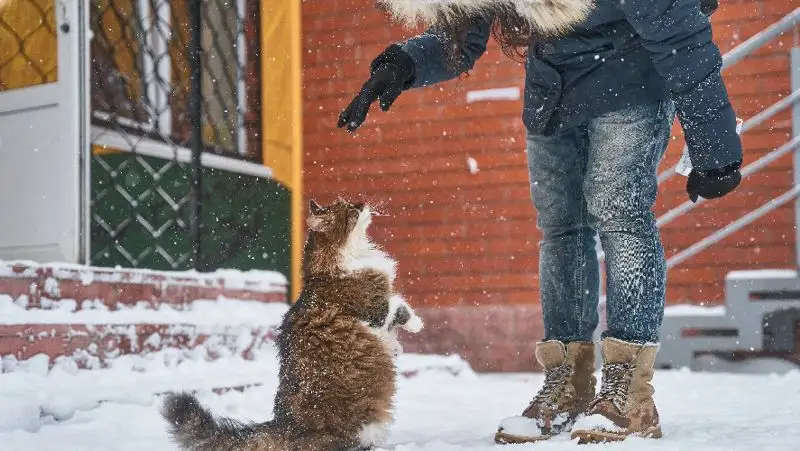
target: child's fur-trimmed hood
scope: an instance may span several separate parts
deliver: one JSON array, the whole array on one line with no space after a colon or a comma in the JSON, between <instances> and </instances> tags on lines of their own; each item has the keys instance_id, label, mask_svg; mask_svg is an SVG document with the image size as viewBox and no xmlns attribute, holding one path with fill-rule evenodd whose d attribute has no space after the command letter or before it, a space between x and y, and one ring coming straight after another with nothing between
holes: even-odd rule
<instances>
[{"instance_id":1,"label":"child's fur-trimmed hood","mask_svg":"<svg viewBox=\"0 0 800 451\"><path fill-rule=\"evenodd\" d=\"M487 15L502 11L513 11L522 18L529 22L532 28L542 35L554 35L568 32L576 25L586 19L594 4L594 0L377 0L378 6L388 12L394 20L412 27L421 24L432 26L442 19L450 20L456 16L473 15Z\"/></svg>"}]
</instances>

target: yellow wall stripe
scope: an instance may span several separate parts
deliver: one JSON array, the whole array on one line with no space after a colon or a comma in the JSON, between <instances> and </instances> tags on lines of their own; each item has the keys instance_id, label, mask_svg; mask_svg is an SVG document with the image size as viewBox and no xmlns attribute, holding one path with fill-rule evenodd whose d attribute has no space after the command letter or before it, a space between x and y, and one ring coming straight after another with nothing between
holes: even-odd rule
<instances>
[{"instance_id":1,"label":"yellow wall stripe","mask_svg":"<svg viewBox=\"0 0 800 451\"><path fill-rule=\"evenodd\" d=\"M301 0L291 1L292 9L292 76L293 118L292 122L293 140L292 164L293 168L292 192L292 253L293 295L295 300L299 294L302 282L301 267L305 221L303 221L303 185L302 181L303 167L303 123L302 106L303 102L302 85L302 5Z\"/></svg>"},{"instance_id":2,"label":"yellow wall stripe","mask_svg":"<svg viewBox=\"0 0 800 451\"><path fill-rule=\"evenodd\" d=\"M272 169L273 177L291 191L291 238L292 256L291 269L292 299L298 297L301 286L301 266L304 224L302 219L303 205L302 164L302 67L301 0L278 1L272 0L261 0L261 56L262 118L263 163Z\"/></svg>"}]
</instances>

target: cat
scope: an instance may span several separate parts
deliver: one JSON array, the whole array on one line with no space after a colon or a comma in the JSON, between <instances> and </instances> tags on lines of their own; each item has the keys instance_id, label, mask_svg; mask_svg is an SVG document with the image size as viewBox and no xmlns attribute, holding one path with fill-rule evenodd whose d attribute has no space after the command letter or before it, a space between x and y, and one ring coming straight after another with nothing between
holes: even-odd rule
<instances>
[{"instance_id":1,"label":"cat","mask_svg":"<svg viewBox=\"0 0 800 451\"><path fill-rule=\"evenodd\" d=\"M396 390L395 356L402 351L396 335L398 327L417 333L424 324L411 307L393 288L397 264L366 235L374 214L365 203L350 203L341 198L324 208L312 199L309 205L308 236L303 253L304 286L298 299L284 315L277 339L280 366L273 420L258 424L214 417L193 395L185 393L167 395L161 413L167 421L172 439L184 451L351 451L372 449L385 443L393 420L393 400Z\"/></svg>"}]
</instances>

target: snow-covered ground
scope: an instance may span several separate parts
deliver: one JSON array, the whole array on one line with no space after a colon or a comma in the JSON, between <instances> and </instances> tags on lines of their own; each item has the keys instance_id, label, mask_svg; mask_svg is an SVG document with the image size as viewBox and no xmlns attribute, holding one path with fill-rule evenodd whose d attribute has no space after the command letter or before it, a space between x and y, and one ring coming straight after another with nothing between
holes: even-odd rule
<instances>
[{"instance_id":1,"label":"snow-covered ground","mask_svg":"<svg viewBox=\"0 0 800 451\"><path fill-rule=\"evenodd\" d=\"M401 379L397 400L396 422L386 449L401 451L559 450L574 449L727 451L740 450L796 450L800 439L800 372L794 371L780 375L742 375L680 371L658 372L655 377L656 399L661 412L665 439L649 441L632 439L621 444L577 445L565 437L533 445L493 445L492 438L498 420L522 410L541 381L540 374L476 375L457 358L405 355L399 360L402 372L418 371L415 377ZM217 414L255 420L269 420L278 371L272 350L261 353L255 361L225 359L215 362L187 361L177 366L166 365L165 352L145 358L120 359L108 370L78 371L61 365L48 372L43 362L31 361L14 371L0 374L0 449L18 451L165 451L174 449L167 439L163 422L157 412L162 392L179 389L196 389ZM243 392L231 391L218 396L209 391L211 387L260 384Z\"/></svg>"}]
</instances>

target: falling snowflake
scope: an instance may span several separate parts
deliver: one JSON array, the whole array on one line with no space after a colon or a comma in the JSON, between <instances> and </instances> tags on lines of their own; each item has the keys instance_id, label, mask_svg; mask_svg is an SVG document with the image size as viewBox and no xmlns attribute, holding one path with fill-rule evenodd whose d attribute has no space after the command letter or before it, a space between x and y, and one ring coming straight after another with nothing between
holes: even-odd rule
<instances>
[{"instance_id":1,"label":"falling snowflake","mask_svg":"<svg viewBox=\"0 0 800 451\"><path fill-rule=\"evenodd\" d=\"M480 171L479 170L479 169L477 161L473 158L468 156L467 161L467 165L470 172L473 175Z\"/></svg>"}]
</instances>

